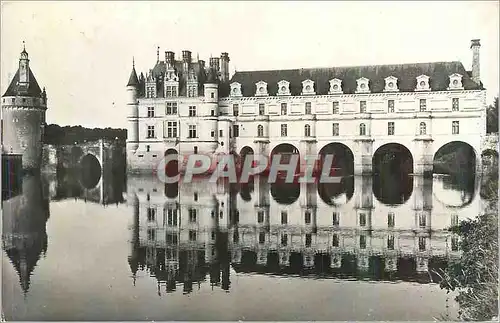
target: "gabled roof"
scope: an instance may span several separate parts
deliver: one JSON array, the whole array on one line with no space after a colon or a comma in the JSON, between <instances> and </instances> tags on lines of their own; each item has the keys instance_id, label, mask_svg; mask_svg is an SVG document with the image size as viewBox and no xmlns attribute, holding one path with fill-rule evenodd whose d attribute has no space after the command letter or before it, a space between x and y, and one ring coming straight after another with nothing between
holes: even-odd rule
<instances>
[{"instance_id":1,"label":"gabled roof","mask_svg":"<svg viewBox=\"0 0 500 323\"><path fill-rule=\"evenodd\" d=\"M40 97L42 92L30 68L29 69L29 83L28 87L27 92L21 92L18 85L19 79L19 73L20 75L19 68L17 71L5 93L2 97L9 96L15 96L20 95L32 97Z\"/></svg>"},{"instance_id":2,"label":"gabled roof","mask_svg":"<svg viewBox=\"0 0 500 323\"><path fill-rule=\"evenodd\" d=\"M447 90L449 83L449 76L455 73L463 75L462 83L465 90L483 89L482 84L476 84L465 69L461 62L454 61L450 62L440 62L390 65L378 65L343 67L296 69L284 70L250 71L235 72L230 82L237 82L242 84L242 94L246 97L255 96L256 82L263 81L267 82L269 95L274 96L278 91L278 82L282 80L290 81L290 95L301 95L302 89L302 81L309 79L315 82L315 92L319 95L328 94L330 87L330 80L336 78L342 80L342 87L343 93L352 94L357 90L357 79L364 77L369 79L369 87L371 93L383 92L385 85L385 78L389 76L397 77L399 92L414 92L416 85L416 77L422 75L430 76L430 86L432 91Z\"/></svg>"}]
</instances>

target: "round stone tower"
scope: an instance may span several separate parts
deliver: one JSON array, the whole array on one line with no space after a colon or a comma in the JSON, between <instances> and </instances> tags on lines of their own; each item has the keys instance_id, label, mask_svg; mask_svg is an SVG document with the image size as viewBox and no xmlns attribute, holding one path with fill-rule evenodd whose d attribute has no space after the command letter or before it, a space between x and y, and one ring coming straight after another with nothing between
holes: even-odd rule
<instances>
[{"instance_id":1,"label":"round stone tower","mask_svg":"<svg viewBox=\"0 0 500 323\"><path fill-rule=\"evenodd\" d=\"M40 169L47 105L47 97L45 89L41 90L30 68L28 54L24 48L20 56L18 69L9 86L2 98L2 143L1 147L3 155L22 155L22 165L24 170L29 170L36 171Z\"/></svg>"},{"instance_id":2,"label":"round stone tower","mask_svg":"<svg viewBox=\"0 0 500 323\"><path fill-rule=\"evenodd\" d=\"M127 97L128 117L127 146L127 152L135 152L139 145L138 136L138 94L139 82L135 68L135 64L133 62L133 67L127 85Z\"/></svg>"}]
</instances>

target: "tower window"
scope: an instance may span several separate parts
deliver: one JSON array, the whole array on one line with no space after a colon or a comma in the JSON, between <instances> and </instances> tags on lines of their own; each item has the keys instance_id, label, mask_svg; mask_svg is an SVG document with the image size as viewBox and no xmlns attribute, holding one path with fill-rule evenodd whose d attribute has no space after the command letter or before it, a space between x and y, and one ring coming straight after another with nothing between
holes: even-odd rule
<instances>
[{"instance_id":1,"label":"tower window","mask_svg":"<svg viewBox=\"0 0 500 323\"><path fill-rule=\"evenodd\" d=\"M339 103L338 101L334 101L333 104L333 114L339 114Z\"/></svg>"},{"instance_id":2,"label":"tower window","mask_svg":"<svg viewBox=\"0 0 500 323\"><path fill-rule=\"evenodd\" d=\"M282 137L286 137L287 135L287 124L281 124L281 135Z\"/></svg>"},{"instance_id":3,"label":"tower window","mask_svg":"<svg viewBox=\"0 0 500 323\"><path fill-rule=\"evenodd\" d=\"M395 126L394 122L388 122L388 135L394 135L395 133Z\"/></svg>"},{"instance_id":4,"label":"tower window","mask_svg":"<svg viewBox=\"0 0 500 323\"><path fill-rule=\"evenodd\" d=\"M281 103L281 115L287 115L287 103Z\"/></svg>"},{"instance_id":5,"label":"tower window","mask_svg":"<svg viewBox=\"0 0 500 323\"><path fill-rule=\"evenodd\" d=\"M192 117L196 116L196 106L189 106L189 116Z\"/></svg>"},{"instance_id":6,"label":"tower window","mask_svg":"<svg viewBox=\"0 0 500 323\"><path fill-rule=\"evenodd\" d=\"M453 98L452 101L452 111L459 111L459 99L457 98Z\"/></svg>"},{"instance_id":7,"label":"tower window","mask_svg":"<svg viewBox=\"0 0 500 323\"><path fill-rule=\"evenodd\" d=\"M233 116L238 116L239 114L239 105L237 104L233 104Z\"/></svg>"},{"instance_id":8,"label":"tower window","mask_svg":"<svg viewBox=\"0 0 500 323\"><path fill-rule=\"evenodd\" d=\"M147 138L155 138L155 127L153 126L148 126L147 129Z\"/></svg>"},{"instance_id":9,"label":"tower window","mask_svg":"<svg viewBox=\"0 0 500 323\"><path fill-rule=\"evenodd\" d=\"M197 134L196 125L189 125L188 128L189 134L188 132L188 137L191 138L196 138L197 136Z\"/></svg>"},{"instance_id":10,"label":"tower window","mask_svg":"<svg viewBox=\"0 0 500 323\"><path fill-rule=\"evenodd\" d=\"M311 102L306 102L305 105L305 114L311 114Z\"/></svg>"},{"instance_id":11,"label":"tower window","mask_svg":"<svg viewBox=\"0 0 500 323\"><path fill-rule=\"evenodd\" d=\"M215 93L212 92L211 95L212 100L215 96Z\"/></svg>"},{"instance_id":12,"label":"tower window","mask_svg":"<svg viewBox=\"0 0 500 323\"><path fill-rule=\"evenodd\" d=\"M263 103L259 104L259 115L264 115L265 113L265 104L261 104Z\"/></svg>"},{"instance_id":13,"label":"tower window","mask_svg":"<svg viewBox=\"0 0 500 323\"><path fill-rule=\"evenodd\" d=\"M332 135L335 136L339 136L339 123L333 123Z\"/></svg>"},{"instance_id":14,"label":"tower window","mask_svg":"<svg viewBox=\"0 0 500 323\"><path fill-rule=\"evenodd\" d=\"M427 108L426 101L426 99L420 99L420 110L421 112L425 112Z\"/></svg>"},{"instance_id":15,"label":"tower window","mask_svg":"<svg viewBox=\"0 0 500 323\"><path fill-rule=\"evenodd\" d=\"M453 121L452 124L452 134L459 134L459 121Z\"/></svg>"},{"instance_id":16,"label":"tower window","mask_svg":"<svg viewBox=\"0 0 500 323\"><path fill-rule=\"evenodd\" d=\"M390 113L394 113L395 108L393 107L395 107L394 100L388 100L388 112Z\"/></svg>"},{"instance_id":17,"label":"tower window","mask_svg":"<svg viewBox=\"0 0 500 323\"><path fill-rule=\"evenodd\" d=\"M155 116L155 108L153 107L148 107L147 110L148 108L147 113L147 117L151 117L150 118Z\"/></svg>"},{"instance_id":18,"label":"tower window","mask_svg":"<svg viewBox=\"0 0 500 323\"><path fill-rule=\"evenodd\" d=\"M360 113L366 113L366 101L360 101Z\"/></svg>"}]
</instances>

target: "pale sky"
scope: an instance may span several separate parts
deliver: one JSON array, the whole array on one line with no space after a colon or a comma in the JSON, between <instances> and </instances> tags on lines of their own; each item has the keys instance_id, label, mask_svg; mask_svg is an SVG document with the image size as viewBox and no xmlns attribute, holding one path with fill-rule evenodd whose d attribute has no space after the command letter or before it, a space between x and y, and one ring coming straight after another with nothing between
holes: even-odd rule
<instances>
[{"instance_id":1,"label":"pale sky","mask_svg":"<svg viewBox=\"0 0 500 323\"><path fill-rule=\"evenodd\" d=\"M446 61L460 60L469 71L472 60L470 39L481 38L481 78L488 91L488 104L498 95L499 81L499 2L345 2L117 2L2 2L1 6L1 90L3 94L17 68L23 40L30 57L30 66L41 87L46 86L48 100L47 123L93 127L126 127L125 87L130 73L134 55L138 73L148 71L156 63L156 48L160 45L160 59L164 60L164 51L173 50L178 58L182 50L188 49L208 62L210 55L219 56L221 52L228 52L231 60L229 69L244 70L275 69Z\"/></svg>"}]
</instances>

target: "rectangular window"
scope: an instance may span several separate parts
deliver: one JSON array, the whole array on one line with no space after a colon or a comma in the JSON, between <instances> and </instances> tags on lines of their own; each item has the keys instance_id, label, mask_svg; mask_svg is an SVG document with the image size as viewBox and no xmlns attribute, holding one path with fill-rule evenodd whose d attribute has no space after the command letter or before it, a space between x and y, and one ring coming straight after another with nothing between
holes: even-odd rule
<instances>
[{"instance_id":1,"label":"rectangular window","mask_svg":"<svg viewBox=\"0 0 500 323\"><path fill-rule=\"evenodd\" d=\"M419 237L419 251L425 251L426 249L426 238L424 237Z\"/></svg>"},{"instance_id":2,"label":"rectangular window","mask_svg":"<svg viewBox=\"0 0 500 323\"><path fill-rule=\"evenodd\" d=\"M332 239L332 246L334 247L338 247L339 245L339 238L337 234L333 234Z\"/></svg>"},{"instance_id":3,"label":"rectangular window","mask_svg":"<svg viewBox=\"0 0 500 323\"><path fill-rule=\"evenodd\" d=\"M198 152L198 147L196 146L194 146L194 154L197 154Z\"/></svg>"},{"instance_id":4,"label":"rectangular window","mask_svg":"<svg viewBox=\"0 0 500 323\"><path fill-rule=\"evenodd\" d=\"M166 240L169 245L177 245L178 243L178 236L176 234L168 233L166 235Z\"/></svg>"},{"instance_id":5,"label":"rectangular window","mask_svg":"<svg viewBox=\"0 0 500 323\"><path fill-rule=\"evenodd\" d=\"M340 216L337 212L333 212L333 214L332 219L333 217L332 223L334 226L338 226L339 224Z\"/></svg>"},{"instance_id":6,"label":"rectangular window","mask_svg":"<svg viewBox=\"0 0 500 323\"><path fill-rule=\"evenodd\" d=\"M333 104L333 114L339 114L339 103L338 101L334 101Z\"/></svg>"},{"instance_id":7,"label":"rectangular window","mask_svg":"<svg viewBox=\"0 0 500 323\"><path fill-rule=\"evenodd\" d=\"M150 150L150 145L146 145L146 151L149 152Z\"/></svg>"},{"instance_id":8,"label":"rectangular window","mask_svg":"<svg viewBox=\"0 0 500 323\"><path fill-rule=\"evenodd\" d=\"M233 125L233 136L235 137L239 137L239 125Z\"/></svg>"},{"instance_id":9,"label":"rectangular window","mask_svg":"<svg viewBox=\"0 0 500 323\"><path fill-rule=\"evenodd\" d=\"M362 227L366 226L366 214L364 213L360 213L359 218L359 225Z\"/></svg>"},{"instance_id":10,"label":"rectangular window","mask_svg":"<svg viewBox=\"0 0 500 323\"><path fill-rule=\"evenodd\" d=\"M459 121L452 121L452 134L459 134Z\"/></svg>"},{"instance_id":11,"label":"rectangular window","mask_svg":"<svg viewBox=\"0 0 500 323\"><path fill-rule=\"evenodd\" d=\"M451 240L451 250L454 251L458 251L459 245L458 241L459 242L457 237L452 237Z\"/></svg>"},{"instance_id":12,"label":"rectangular window","mask_svg":"<svg viewBox=\"0 0 500 323\"><path fill-rule=\"evenodd\" d=\"M215 96L215 93L212 92L211 95L212 100Z\"/></svg>"},{"instance_id":13,"label":"rectangular window","mask_svg":"<svg viewBox=\"0 0 500 323\"><path fill-rule=\"evenodd\" d=\"M311 114L311 102L306 102L305 105L305 114Z\"/></svg>"},{"instance_id":14,"label":"rectangular window","mask_svg":"<svg viewBox=\"0 0 500 323\"><path fill-rule=\"evenodd\" d=\"M177 95L177 86L166 86L166 97L176 97Z\"/></svg>"},{"instance_id":15,"label":"rectangular window","mask_svg":"<svg viewBox=\"0 0 500 323\"><path fill-rule=\"evenodd\" d=\"M390 250L394 250L394 237L395 236L392 235L388 236L387 241L387 249Z\"/></svg>"},{"instance_id":16,"label":"rectangular window","mask_svg":"<svg viewBox=\"0 0 500 323\"><path fill-rule=\"evenodd\" d=\"M263 103L259 104L259 115L264 115L265 113L265 104L261 104Z\"/></svg>"},{"instance_id":17,"label":"rectangular window","mask_svg":"<svg viewBox=\"0 0 500 323\"><path fill-rule=\"evenodd\" d=\"M223 137L223 130L219 130L219 137Z\"/></svg>"},{"instance_id":18,"label":"rectangular window","mask_svg":"<svg viewBox=\"0 0 500 323\"><path fill-rule=\"evenodd\" d=\"M259 235L259 243L263 244L264 242L265 244L265 232L260 232Z\"/></svg>"},{"instance_id":19,"label":"rectangular window","mask_svg":"<svg viewBox=\"0 0 500 323\"><path fill-rule=\"evenodd\" d=\"M188 138L196 138L197 136L197 132L196 125L189 125L188 128L189 133L188 134Z\"/></svg>"},{"instance_id":20,"label":"rectangular window","mask_svg":"<svg viewBox=\"0 0 500 323\"><path fill-rule=\"evenodd\" d=\"M339 136L339 123L333 123L332 135L335 136Z\"/></svg>"},{"instance_id":21,"label":"rectangular window","mask_svg":"<svg viewBox=\"0 0 500 323\"><path fill-rule=\"evenodd\" d=\"M420 110L421 112L425 112L427 110L426 99L420 99Z\"/></svg>"},{"instance_id":22,"label":"rectangular window","mask_svg":"<svg viewBox=\"0 0 500 323\"><path fill-rule=\"evenodd\" d=\"M388 112L390 113L394 113L394 112L395 108L394 110L395 105L394 104L394 100L388 100Z\"/></svg>"},{"instance_id":23,"label":"rectangular window","mask_svg":"<svg viewBox=\"0 0 500 323\"><path fill-rule=\"evenodd\" d=\"M172 121L168 121L167 124L167 137L170 138L177 138L177 122Z\"/></svg>"},{"instance_id":24,"label":"rectangular window","mask_svg":"<svg viewBox=\"0 0 500 323\"><path fill-rule=\"evenodd\" d=\"M281 224L287 224L288 220L287 222L287 213L286 211L282 211L281 214Z\"/></svg>"},{"instance_id":25,"label":"rectangular window","mask_svg":"<svg viewBox=\"0 0 500 323\"><path fill-rule=\"evenodd\" d=\"M193 195L194 201L198 201L198 193L194 193L194 197Z\"/></svg>"},{"instance_id":26,"label":"rectangular window","mask_svg":"<svg viewBox=\"0 0 500 323\"><path fill-rule=\"evenodd\" d=\"M192 117L196 116L196 106L189 106L189 116Z\"/></svg>"},{"instance_id":27,"label":"rectangular window","mask_svg":"<svg viewBox=\"0 0 500 323\"><path fill-rule=\"evenodd\" d=\"M195 85L190 85L188 88L188 97L196 97L197 95L197 86Z\"/></svg>"},{"instance_id":28,"label":"rectangular window","mask_svg":"<svg viewBox=\"0 0 500 323\"><path fill-rule=\"evenodd\" d=\"M177 113L177 102L167 102L166 105L166 115L176 115Z\"/></svg>"},{"instance_id":29,"label":"rectangular window","mask_svg":"<svg viewBox=\"0 0 500 323\"><path fill-rule=\"evenodd\" d=\"M394 213L390 212L388 215L388 221L387 219L388 226L389 228L393 228L395 225L395 217Z\"/></svg>"},{"instance_id":30,"label":"rectangular window","mask_svg":"<svg viewBox=\"0 0 500 323\"><path fill-rule=\"evenodd\" d=\"M388 122L388 135L394 135L395 133L395 126L394 122Z\"/></svg>"},{"instance_id":31,"label":"rectangular window","mask_svg":"<svg viewBox=\"0 0 500 323\"><path fill-rule=\"evenodd\" d=\"M459 99L457 98L452 98L452 111L459 111Z\"/></svg>"},{"instance_id":32,"label":"rectangular window","mask_svg":"<svg viewBox=\"0 0 500 323\"><path fill-rule=\"evenodd\" d=\"M281 115L287 115L287 103L281 103Z\"/></svg>"},{"instance_id":33,"label":"rectangular window","mask_svg":"<svg viewBox=\"0 0 500 323\"><path fill-rule=\"evenodd\" d=\"M197 239L197 234L195 230L190 230L189 233L189 240L192 241L196 241Z\"/></svg>"},{"instance_id":34,"label":"rectangular window","mask_svg":"<svg viewBox=\"0 0 500 323\"><path fill-rule=\"evenodd\" d=\"M215 116L215 111L213 110L211 110L211 116Z\"/></svg>"},{"instance_id":35,"label":"rectangular window","mask_svg":"<svg viewBox=\"0 0 500 323\"><path fill-rule=\"evenodd\" d=\"M258 211L257 218L258 223L260 224L264 222L264 212L262 211Z\"/></svg>"},{"instance_id":36,"label":"rectangular window","mask_svg":"<svg viewBox=\"0 0 500 323\"><path fill-rule=\"evenodd\" d=\"M156 230L153 228L148 228L147 232L148 238L148 240L153 241L157 240L155 239L156 235Z\"/></svg>"},{"instance_id":37,"label":"rectangular window","mask_svg":"<svg viewBox=\"0 0 500 323\"><path fill-rule=\"evenodd\" d=\"M177 209L168 209L167 212L167 222L168 226L177 226Z\"/></svg>"},{"instance_id":38,"label":"rectangular window","mask_svg":"<svg viewBox=\"0 0 500 323\"><path fill-rule=\"evenodd\" d=\"M286 137L287 135L287 125L285 124L281 124L281 135L282 137Z\"/></svg>"},{"instance_id":39,"label":"rectangular window","mask_svg":"<svg viewBox=\"0 0 500 323\"><path fill-rule=\"evenodd\" d=\"M148 107L147 113L147 117L149 117L150 118L155 116L155 108L153 107Z\"/></svg>"},{"instance_id":40,"label":"rectangular window","mask_svg":"<svg viewBox=\"0 0 500 323\"><path fill-rule=\"evenodd\" d=\"M189 222L192 223L196 223L197 221L197 210L195 209L189 209L188 214L189 212Z\"/></svg>"},{"instance_id":41,"label":"rectangular window","mask_svg":"<svg viewBox=\"0 0 500 323\"><path fill-rule=\"evenodd\" d=\"M281 237L281 245L283 246L287 246L288 239L288 235L286 234L282 234Z\"/></svg>"},{"instance_id":42,"label":"rectangular window","mask_svg":"<svg viewBox=\"0 0 500 323\"><path fill-rule=\"evenodd\" d=\"M360 113L366 113L366 101L360 101Z\"/></svg>"},{"instance_id":43,"label":"rectangular window","mask_svg":"<svg viewBox=\"0 0 500 323\"><path fill-rule=\"evenodd\" d=\"M147 211L148 211L147 214L148 222L154 222L156 218L156 209L154 208L148 208Z\"/></svg>"},{"instance_id":44,"label":"rectangular window","mask_svg":"<svg viewBox=\"0 0 500 323\"><path fill-rule=\"evenodd\" d=\"M147 138L155 138L155 127L153 126L148 126L147 129Z\"/></svg>"},{"instance_id":45,"label":"rectangular window","mask_svg":"<svg viewBox=\"0 0 500 323\"><path fill-rule=\"evenodd\" d=\"M233 116L238 116L239 114L239 105L237 104L233 104Z\"/></svg>"},{"instance_id":46,"label":"rectangular window","mask_svg":"<svg viewBox=\"0 0 500 323\"><path fill-rule=\"evenodd\" d=\"M419 214L419 227L424 228L426 227L426 215L424 214Z\"/></svg>"},{"instance_id":47,"label":"rectangular window","mask_svg":"<svg viewBox=\"0 0 500 323\"><path fill-rule=\"evenodd\" d=\"M360 248L361 249L365 249L366 247L366 237L365 235L361 235L359 240Z\"/></svg>"},{"instance_id":48,"label":"rectangular window","mask_svg":"<svg viewBox=\"0 0 500 323\"><path fill-rule=\"evenodd\" d=\"M310 211L306 211L305 214L305 224L310 224L311 222L311 213Z\"/></svg>"},{"instance_id":49,"label":"rectangular window","mask_svg":"<svg viewBox=\"0 0 500 323\"><path fill-rule=\"evenodd\" d=\"M305 239L306 237L305 242L306 247L310 247L312 243L312 235L310 234L306 234Z\"/></svg>"}]
</instances>

